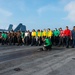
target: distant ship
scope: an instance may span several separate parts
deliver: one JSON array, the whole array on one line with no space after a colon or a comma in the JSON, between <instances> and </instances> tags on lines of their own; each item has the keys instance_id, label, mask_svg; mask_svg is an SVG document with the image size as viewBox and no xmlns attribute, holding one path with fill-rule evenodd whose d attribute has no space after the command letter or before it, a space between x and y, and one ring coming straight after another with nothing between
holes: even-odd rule
<instances>
[{"instance_id":1,"label":"distant ship","mask_svg":"<svg viewBox=\"0 0 75 75\"><path fill-rule=\"evenodd\" d=\"M0 32L8 32L14 30L12 31L18 32L16 31L21 31L25 32L26 30L26 26L21 23L13 30L13 25L11 23L6 31L6 29L0 29Z\"/></svg>"}]
</instances>

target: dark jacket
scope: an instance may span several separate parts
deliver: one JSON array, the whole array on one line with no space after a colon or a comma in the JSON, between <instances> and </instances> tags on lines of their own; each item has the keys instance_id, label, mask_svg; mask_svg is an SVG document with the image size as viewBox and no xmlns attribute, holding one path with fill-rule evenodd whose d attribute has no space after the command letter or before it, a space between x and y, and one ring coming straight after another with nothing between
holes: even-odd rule
<instances>
[{"instance_id":1,"label":"dark jacket","mask_svg":"<svg viewBox=\"0 0 75 75\"><path fill-rule=\"evenodd\" d=\"M72 37L72 39L75 39L75 31L73 30L71 31Z\"/></svg>"}]
</instances>

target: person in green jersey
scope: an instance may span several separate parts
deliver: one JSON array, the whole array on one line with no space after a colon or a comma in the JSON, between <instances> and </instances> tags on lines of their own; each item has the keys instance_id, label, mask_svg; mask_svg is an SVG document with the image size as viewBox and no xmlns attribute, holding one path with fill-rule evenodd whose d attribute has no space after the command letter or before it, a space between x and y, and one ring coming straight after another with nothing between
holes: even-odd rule
<instances>
[{"instance_id":1,"label":"person in green jersey","mask_svg":"<svg viewBox=\"0 0 75 75\"><path fill-rule=\"evenodd\" d=\"M47 51L52 49L52 42L51 41L47 36L44 41L44 45L42 49L41 47L38 51Z\"/></svg>"},{"instance_id":2,"label":"person in green jersey","mask_svg":"<svg viewBox=\"0 0 75 75\"><path fill-rule=\"evenodd\" d=\"M21 32L21 36L23 45L24 45L24 32Z\"/></svg>"},{"instance_id":3,"label":"person in green jersey","mask_svg":"<svg viewBox=\"0 0 75 75\"><path fill-rule=\"evenodd\" d=\"M58 45L59 43L59 38L60 32L56 27L53 33L54 37L54 45Z\"/></svg>"},{"instance_id":4,"label":"person in green jersey","mask_svg":"<svg viewBox=\"0 0 75 75\"><path fill-rule=\"evenodd\" d=\"M8 39L7 41L8 38L7 31L4 36L4 40L5 44L8 44Z\"/></svg>"},{"instance_id":5,"label":"person in green jersey","mask_svg":"<svg viewBox=\"0 0 75 75\"><path fill-rule=\"evenodd\" d=\"M4 31L1 35L2 39L2 45L4 45L6 41L7 37L7 35Z\"/></svg>"},{"instance_id":6,"label":"person in green jersey","mask_svg":"<svg viewBox=\"0 0 75 75\"><path fill-rule=\"evenodd\" d=\"M43 49L44 50L51 50L52 46L52 44L51 40L47 37L46 36L45 43Z\"/></svg>"}]
</instances>

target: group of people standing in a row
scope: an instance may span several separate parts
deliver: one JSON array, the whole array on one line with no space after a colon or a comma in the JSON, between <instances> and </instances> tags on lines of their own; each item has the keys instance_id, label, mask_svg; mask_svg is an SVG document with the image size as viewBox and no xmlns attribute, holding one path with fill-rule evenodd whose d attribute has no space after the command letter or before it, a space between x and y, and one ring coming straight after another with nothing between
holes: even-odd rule
<instances>
[{"instance_id":1,"label":"group of people standing in a row","mask_svg":"<svg viewBox=\"0 0 75 75\"><path fill-rule=\"evenodd\" d=\"M47 47L50 42L51 45L62 46L66 46L66 48L69 48L70 44L72 47L75 47L75 27L74 25L73 30L70 30L67 25L65 30L64 30L61 28L57 29L56 27L55 30L52 31L49 27L47 30L45 28L43 31L39 29L38 29L36 32L34 28L31 33L29 30L25 32L18 31L16 32L12 31L8 32L4 32L0 33L0 42L3 46L4 44L11 45L17 45L15 44L20 45L29 45L33 46L34 45L38 46L39 45L40 46L44 44L44 42Z\"/></svg>"}]
</instances>

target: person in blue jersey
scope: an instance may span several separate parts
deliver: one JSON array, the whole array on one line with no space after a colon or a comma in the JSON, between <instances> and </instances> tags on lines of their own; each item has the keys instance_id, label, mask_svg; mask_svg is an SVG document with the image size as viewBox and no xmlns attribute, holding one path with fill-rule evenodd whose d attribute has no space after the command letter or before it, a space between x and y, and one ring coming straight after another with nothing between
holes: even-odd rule
<instances>
[{"instance_id":1,"label":"person in blue jersey","mask_svg":"<svg viewBox=\"0 0 75 75\"><path fill-rule=\"evenodd\" d=\"M74 26L72 31L71 32L72 38L71 36L72 42L72 47L75 48L75 26Z\"/></svg>"}]
</instances>

